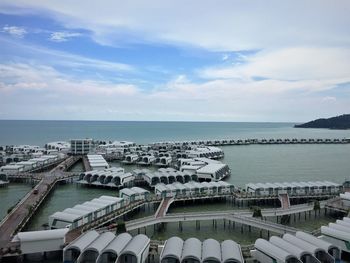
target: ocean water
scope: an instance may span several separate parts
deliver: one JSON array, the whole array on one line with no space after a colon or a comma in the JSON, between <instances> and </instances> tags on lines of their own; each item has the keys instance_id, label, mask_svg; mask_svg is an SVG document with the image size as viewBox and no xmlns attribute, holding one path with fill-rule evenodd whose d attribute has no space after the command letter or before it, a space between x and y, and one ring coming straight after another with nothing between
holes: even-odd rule
<instances>
[{"instance_id":1,"label":"ocean water","mask_svg":"<svg viewBox=\"0 0 350 263\"><path fill-rule=\"evenodd\" d=\"M293 128L294 123L241 123L237 122L233 123L225 122L139 122L117 121L30 121L0 120L0 145L23 144L33 144L43 146L46 142L61 140L68 140L74 138L87 138L117 140L125 140L134 141L138 143L146 143L169 140L183 140L233 138L233 139L246 138L304 138L339 138L350 137L350 130L304 129L299 129Z\"/></svg>"},{"instance_id":2,"label":"ocean water","mask_svg":"<svg viewBox=\"0 0 350 263\"><path fill-rule=\"evenodd\" d=\"M293 123L216 123L194 122L119 122L97 121L0 121L0 145L19 144L33 144L42 146L48 141L67 140L74 138L86 138L134 141L138 143L148 143L154 141L229 138L237 139L254 138L350 138L350 130L304 129L293 129ZM341 183L350 179L350 144L342 145L330 144L326 145L318 144L312 145L258 145L236 146L222 146L226 156L222 161L230 166L232 174L227 181L237 186L242 187L249 182L271 182L328 180ZM48 216L53 213L86 201L103 194L116 195L117 191L113 190L79 187L69 184L67 185L59 185L46 201L38 213L28 225L28 230L42 229L44 224L48 222ZM252 243L257 237L258 233L254 232L242 234L239 229L224 229L221 223L217 229L212 229L211 222L203 222L200 230L195 230L194 225L190 223L186 224L182 233L180 233L176 224L168 224L167 229L161 231L153 232L152 228L147 228L147 233L154 238L165 239L172 235L178 234L184 237L197 236L203 239L210 236L219 239L231 238L244 244ZM0 198L9 201L0 206L0 215L4 216L9 206L11 206L29 190L30 186L14 185L10 184L8 188L0 188ZM215 205L217 210L231 209L230 204ZM213 210L212 206L199 207L205 210ZM77 171L82 169L81 163L73 169ZM125 166L127 172L137 166ZM116 162L112 162L111 166L121 166ZM177 208L173 211L179 211L184 208ZM190 211L198 208L189 207ZM329 220L325 219L323 223Z\"/></svg>"}]
</instances>

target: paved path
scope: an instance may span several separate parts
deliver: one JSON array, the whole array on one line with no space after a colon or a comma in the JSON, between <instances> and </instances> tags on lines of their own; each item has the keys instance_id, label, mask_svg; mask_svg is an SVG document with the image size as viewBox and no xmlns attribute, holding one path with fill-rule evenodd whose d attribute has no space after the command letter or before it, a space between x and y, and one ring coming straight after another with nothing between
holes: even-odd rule
<instances>
[{"instance_id":1,"label":"paved path","mask_svg":"<svg viewBox=\"0 0 350 263\"><path fill-rule=\"evenodd\" d=\"M288 194L284 193L286 194L279 194L279 200L281 201L281 205L282 209L289 209L290 207L290 203Z\"/></svg>"},{"instance_id":2,"label":"paved path","mask_svg":"<svg viewBox=\"0 0 350 263\"><path fill-rule=\"evenodd\" d=\"M165 216L170 205L174 200L173 198L164 198L160 204L155 214L155 216L156 218L163 217Z\"/></svg>"}]
</instances>

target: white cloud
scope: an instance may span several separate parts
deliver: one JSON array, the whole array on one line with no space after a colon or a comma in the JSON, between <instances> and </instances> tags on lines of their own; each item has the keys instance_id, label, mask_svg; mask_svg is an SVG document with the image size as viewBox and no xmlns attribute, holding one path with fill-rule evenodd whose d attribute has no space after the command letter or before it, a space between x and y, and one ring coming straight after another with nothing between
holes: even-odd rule
<instances>
[{"instance_id":1,"label":"white cloud","mask_svg":"<svg viewBox=\"0 0 350 263\"><path fill-rule=\"evenodd\" d=\"M107 96L111 95L130 96L139 93L138 88L133 85L122 83L112 83L87 79L79 80L74 79L66 75L60 73L50 66L40 65L21 64L17 63L13 63L9 64L0 64L0 90L8 93L15 92L19 90L40 90L48 92L53 92L67 95L68 94L73 94L78 97L83 96L103 95Z\"/></svg>"},{"instance_id":2,"label":"white cloud","mask_svg":"<svg viewBox=\"0 0 350 263\"><path fill-rule=\"evenodd\" d=\"M323 97L322 100L322 101L327 103L330 102L336 102L337 101L336 97L332 96L325 96L327 97Z\"/></svg>"},{"instance_id":3,"label":"white cloud","mask_svg":"<svg viewBox=\"0 0 350 263\"><path fill-rule=\"evenodd\" d=\"M224 61L228 60L230 56L228 55L230 54L226 54L222 55L222 61Z\"/></svg>"},{"instance_id":4,"label":"white cloud","mask_svg":"<svg viewBox=\"0 0 350 263\"><path fill-rule=\"evenodd\" d=\"M12 64L0 64L0 111L5 112L5 116L17 118L25 118L88 119L165 120L202 120L225 121L281 121L285 120L296 121L307 120L317 116L337 115L348 109L349 98L332 101L332 107L320 107L325 101L325 96L314 96L297 89L301 82L266 80L256 82L232 79L208 80L202 83L191 82L186 76L180 75L150 91L143 91L136 86L126 83L117 83L87 79L76 80L67 75L58 72L52 67L43 65L10 63ZM320 85L306 81L303 86ZM285 92L278 92L280 86ZM17 106L11 107L15 101ZM30 107L31 111L24 111Z\"/></svg>"},{"instance_id":5,"label":"white cloud","mask_svg":"<svg viewBox=\"0 0 350 263\"><path fill-rule=\"evenodd\" d=\"M125 63L121 63L114 61L110 61L82 56L63 51L59 51L41 46L37 46L27 43L25 44L14 41L8 39L0 38L0 41L7 46L16 47L16 55L19 54L23 59L27 59L29 61L36 61L40 62L45 61L46 64L63 66L68 67L71 69L80 69L84 68L95 69L97 73L97 71L106 71L118 73L119 72L132 72L136 70L133 66Z\"/></svg>"},{"instance_id":6,"label":"white cloud","mask_svg":"<svg viewBox=\"0 0 350 263\"><path fill-rule=\"evenodd\" d=\"M52 41L57 42L65 42L69 40L71 38L78 37L82 35L80 33L70 32L62 31L60 32L55 32L51 33L50 38L48 38Z\"/></svg>"},{"instance_id":7,"label":"white cloud","mask_svg":"<svg viewBox=\"0 0 350 263\"><path fill-rule=\"evenodd\" d=\"M221 67L221 66L205 68L198 72L202 78L209 79L237 79L256 87L266 83L270 86L265 88L274 91L298 90L313 91L320 91L333 88L339 84L343 83L350 82L350 74L348 69L350 68L350 48L309 48L302 47L298 48L288 48L270 51L261 51L254 55L246 57L244 62L237 65ZM263 80L256 81L257 77Z\"/></svg>"},{"instance_id":8,"label":"white cloud","mask_svg":"<svg viewBox=\"0 0 350 263\"><path fill-rule=\"evenodd\" d=\"M168 42L195 46L213 50L243 50L273 48L300 45L314 46L349 45L350 39L348 28L350 21L349 11L350 5L349 0L338 0L336 4L331 0L311 0L306 3L302 0L281 1L277 0L258 1L252 0L239 0L235 1L225 0L218 2L207 0L193 0L189 4L187 0L171 1L154 0L148 1L115 1L107 0L86 4L81 1L73 1L65 0L56 2L41 0L36 1L18 0L2 0L0 4L0 10L11 14L11 7L15 12L48 13L68 28L83 28L93 32L95 39L101 43L118 45L124 41L141 39L145 41Z\"/></svg>"},{"instance_id":9,"label":"white cloud","mask_svg":"<svg viewBox=\"0 0 350 263\"><path fill-rule=\"evenodd\" d=\"M27 34L27 32L25 28L21 27L13 26L9 26L7 25L2 28L2 32L3 32L7 33L15 37L21 38L24 37L25 34Z\"/></svg>"}]
</instances>

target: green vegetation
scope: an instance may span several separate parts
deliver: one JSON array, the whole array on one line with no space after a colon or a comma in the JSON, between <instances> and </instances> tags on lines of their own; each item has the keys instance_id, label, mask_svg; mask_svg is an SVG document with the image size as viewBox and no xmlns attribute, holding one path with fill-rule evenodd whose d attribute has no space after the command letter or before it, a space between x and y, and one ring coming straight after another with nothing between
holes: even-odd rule
<instances>
[{"instance_id":1,"label":"green vegetation","mask_svg":"<svg viewBox=\"0 0 350 263\"><path fill-rule=\"evenodd\" d=\"M317 200L314 201L314 206L313 210L316 211L321 209L320 204L321 203Z\"/></svg>"},{"instance_id":2,"label":"green vegetation","mask_svg":"<svg viewBox=\"0 0 350 263\"><path fill-rule=\"evenodd\" d=\"M262 218L262 214L261 209L260 207L255 206L250 208L252 211L253 209L253 217L258 217Z\"/></svg>"},{"instance_id":3,"label":"green vegetation","mask_svg":"<svg viewBox=\"0 0 350 263\"><path fill-rule=\"evenodd\" d=\"M117 227L116 234L120 234L126 232L126 229L125 222L121 220L119 220L117 224Z\"/></svg>"},{"instance_id":4,"label":"green vegetation","mask_svg":"<svg viewBox=\"0 0 350 263\"><path fill-rule=\"evenodd\" d=\"M303 124L296 125L293 127L298 128L318 128L337 129L350 129L350 114L345 114L343 115L342 115L326 119L324 118L314 120Z\"/></svg>"}]
</instances>

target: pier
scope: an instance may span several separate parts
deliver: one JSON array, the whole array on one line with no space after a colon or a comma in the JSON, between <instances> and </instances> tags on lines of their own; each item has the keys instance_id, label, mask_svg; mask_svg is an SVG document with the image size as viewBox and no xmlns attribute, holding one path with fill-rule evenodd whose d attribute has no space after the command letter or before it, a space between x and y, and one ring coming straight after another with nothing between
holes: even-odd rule
<instances>
[{"instance_id":1,"label":"pier","mask_svg":"<svg viewBox=\"0 0 350 263\"><path fill-rule=\"evenodd\" d=\"M67 180L67 178L70 178L75 175L71 173L65 173L64 171L76 163L80 158L78 157L69 157L62 160L60 164L48 172L36 175L40 182L25 196L22 199L12 210L0 223L0 247L3 249L8 247L14 234L22 230L23 228L43 202L58 181ZM19 177L23 177L25 175L18 175ZM28 174L30 175L34 177L34 174Z\"/></svg>"}]
</instances>

